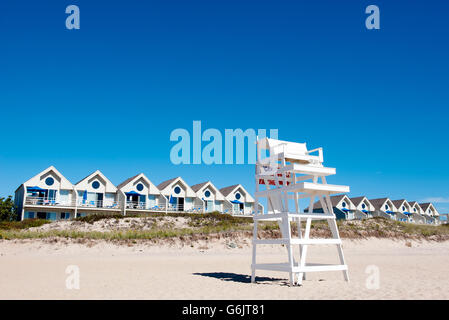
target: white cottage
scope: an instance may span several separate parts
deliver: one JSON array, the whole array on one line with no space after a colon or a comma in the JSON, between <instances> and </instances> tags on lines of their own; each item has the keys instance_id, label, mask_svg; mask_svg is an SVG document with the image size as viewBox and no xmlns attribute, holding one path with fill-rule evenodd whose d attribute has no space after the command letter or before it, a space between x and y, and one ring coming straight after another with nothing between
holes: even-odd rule
<instances>
[{"instance_id":1,"label":"white cottage","mask_svg":"<svg viewBox=\"0 0 449 320\"><path fill-rule=\"evenodd\" d=\"M255 207L255 201L253 197L244 189L242 185L237 184L231 186L220 189L220 191L223 195L227 201L229 201L233 206L229 209L225 209L223 213L240 214L253 214L255 210L254 205ZM262 212L263 208L258 209Z\"/></svg>"},{"instance_id":2,"label":"white cottage","mask_svg":"<svg viewBox=\"0 0 449 320\"><path fill-rule=\"evenodd\" d=\"M196 194L191 188L181 177L177 177L160 183L157 187L160 191L168 200L168 211L175 211L198 212L203 212L204 203L201 199L197 198Z\"/></svg>"},{"instance_id":3,"label":"white cottage","mask_svg":"<svg viewBox=\"0 0 449 320\"><path fill-rule=\"evenodd\" d=\"M371 199L369 200L373 205L375 209L373 215L376 216L388 218L395 220L396 220L396 209L392 201L388 198L378 198L376 199Z\"/></svg>"},{"instance_id":4,"label":"white cottage","mask_svg":"<svg viewBox=\"0 0 449 320\"><path fill-rule=\"evenodd\" d=\"M354 204L349 198L348 196L344 195L336 195L330 197L330 199L332 204L333 210L337 218L337 219L352 220L358 218L362 218L355 215L356 206ZM312 212L322 213L324 212L320 200L314 203ZM305 212L308 212L309 208L305 208Z\"/></svg>"},{"instance_id":5,"label":"white cottage","mask_svg":"<svg viewBox=\"0 0 449 320\"><path fill-rule=\"evenodd\" d=\"M439 214L435 207L434 207L432 203L421 203L418 205L422 208L424 216L426 217L427 223L432 224L438 224L439 222Z\"/></svg>"},{"instance_id":6,"label":"white cottage","mask_svg":"<svg viewBox=\"0 0 449 320\"><path fill-rule=\"evenodd\" d=\"M354 197L350 198L350 199L355 206L356 214L358 213L356 212L361 212L365 217L366 218L371 218L373 217L373 213L375 209L371 202L364 196L359 196L361 197Z\"/></svg>"},{"instance_id":7,"label":"white cottage","mask_svg":"<svg viewBox=\"0 0 449 320\"><path fill-rule=\"evenodd\" d=\"M152 182L142 173L129 178L117 186L119 193L119 201L125 203L124 210L124 215L128 212L151 211L164 211L168 204L168 200Z\"/></svg>"},{"instance_id":8,"label":"white cottage","mask_svg":"<svg viewBox=\"0 0 449 320\"><path fill-rule=\"evenodd\" d=\"M121 213L123 210L123 203L119 201L118 191L115 185L98 170L84 178L77 183L76 182L75 188L77 192L77 216L83 216L92 213L100 212L103 213Z\"/></svg>"},{"instance_id":9,"label":"white cottage","mask_svg":"<svg viewBox=\"0 0 449 320\"><path fill-rule=\"evenodd\" d=\"M204 205L204 212L210 212L217 211L222 213L226 210L232 210L232 204L225 197L215 185L210 181L205 182L194 185L191 187L194 192L196 192L196 196L203 201Z\"/></svg>"},{"instance_id":10,"label":"white cottage","mask_svg":"<svg viewBox=\"0 0 449 320\"><path fill-rule=\"evenodd\" d=\"M396 209L396 218L398 221L407 222L413 222L413 220L411 206L405 199L401 199L399 200L392 200L392 202Z\"/></svg>"},{"instance_id":11,"label":"white cottage","mask_svg":"<svg viewBox=\"0 0 449 320\"><path fill-rule=\"evenodd\" d=\"M20 215L21 220L29 218L36 218L53 220L73 218L75 214L75 204L76 194L73 184L68 180L54 167L51 166L24 183L15 191L15 204Z\"/></svg>"}]
</instances>

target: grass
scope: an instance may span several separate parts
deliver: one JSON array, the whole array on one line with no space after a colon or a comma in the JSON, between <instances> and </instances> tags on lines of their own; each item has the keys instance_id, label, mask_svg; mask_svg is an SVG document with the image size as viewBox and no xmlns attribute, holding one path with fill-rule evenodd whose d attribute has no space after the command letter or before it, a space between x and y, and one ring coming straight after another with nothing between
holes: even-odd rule
<instances>
[{"instance_id":1,"label":"grass","mask_svg":"<svg viewBox=\"0 0 449 320\"><path fill-rule=\"evenodd\" d=\"M0 230L14 230L27 229L33 227L38 227L51 222L52 221L40 219L26 219L22 221L0 221Z\"/></svg>"},{"instance_id":2,"label":"grass","mask_svg":"<svg viewBox=\"0 0 449 320\"><path fill-rule=\"evenodd\" d=\"M29 228L40 226L50 222L46 220L31 219L18 222L0 222L0 239L38 239L53 238L78 239L125 240L137 240L141 239L148 240L174 238L182 239L186 237L194 238L221 237L230 237L238 235L246 237L251 237L253 224L251 219L221 214L217 212L205 214L173 213L159 213L129 215L125 216L115 215L95 214L73 220L90 224L106 219L123 219L139 217L149 217L162 220L166 217L183 218L187 219L187 227L176 228L171 224L160 225L156 223L150 229L142 230L137 229L131 225L130 229L105 231L79 231L71 229L65 230L29 230ZM423 239L440 241L449 240L449 225L432 226L428 225L419 225L394 221L381 218L375 218L363 221L337 221L340 234L342 238L353 239L358 239L374 237L380 238L409 239ZM259 234L266 238L275 238L281 236L277 222L259 223ZM331 233L325 221L316 221L312 224L311 237L330 237ZM292 224L293 234L296 235L296 224Z\"/></svg>"}]
</instances>

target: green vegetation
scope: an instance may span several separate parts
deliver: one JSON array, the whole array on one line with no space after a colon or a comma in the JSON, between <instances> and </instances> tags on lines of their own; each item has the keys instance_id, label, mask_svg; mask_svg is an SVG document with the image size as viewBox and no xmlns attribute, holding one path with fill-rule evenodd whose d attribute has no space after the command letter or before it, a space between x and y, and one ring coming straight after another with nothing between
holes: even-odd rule
<instances>
[{"instance_id":1,"label":"green vegetation","mask_svg":"<svg viewBox=\"0 0 449 320\"><path fill-rule=\"evenodd\" d=\"M17 220L17 217L13 200L12 201L12 196L8 196L6 199L2 197L0 197L0 221L10 221Z\"/></svg>"},{"instance_id":2,"label":"green vegetation","mask_svg":"<svg viewBox=\"0 0 449 320\"><path fill-rule=\"evenodd\" d=\"M28 230L32 227L37 227L50 222L45 220L30 219L20 222L0 222L0 239L37 239L50 238L120 240L137 240L142 239L149 240L173 238L193 240L240 236L249 238L252 233L252 219L227 215L216 212L205 214L173 213L166 214L160 212L148 214L130 215L125 216L117 215L96 214L74 219L75 224L67 229L35 230ZM375 218L363 221L338 221L339 232L342 238L351 239L360 239L373 237L382 238L405 239L423 239L439 241L449 240L449 225L438 226L422 225L398 222L381 218ZM114 226L118 220L125 218L124 222L129 222L124 229L105 229L105 231L80 231L75 227L81 223L93 224L98 221L108 219ZM265 238L270 237L275 238L281 236L277 222L259 223L259 233ZM331 233L325 221L312 222L311 237L330 237ZM127 219L136 218L150 218L150 222L145 224L145 229L138 225L139 220L127 221ZM175 227L175 223L179 218L183 218L181 226ZM297 235L297 225L292 225L293 234Z\"/></svg>"},{"instance_id":3,"label":"green vegetation","mask_svg":"<svg viewBox=\"0 0 449 320\"><path fill-rule=\"evenodd\" d=\"M29 228L42 226L44 224L52 222L48 220L38 219L26 219L22 221L0 221L0 230L16 230L27 229Z\"/></svg>"}]
</instances>

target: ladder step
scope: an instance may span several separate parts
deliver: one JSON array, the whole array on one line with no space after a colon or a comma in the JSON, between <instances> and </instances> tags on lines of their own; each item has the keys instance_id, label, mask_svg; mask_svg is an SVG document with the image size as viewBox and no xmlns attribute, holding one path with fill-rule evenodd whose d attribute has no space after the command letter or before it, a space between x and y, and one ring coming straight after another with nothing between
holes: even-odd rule
<instances>
[{"instance_id":1,"label":"ladder step","mask_svg":"<svg viewBox=\"0 0 449 320\"><path fill-rule=\"evenodd\" d=\"M263 221L272 221L281 219L286 217L287 216L291 219L299 219L297 218L305 219L310 218L313 220L323 220L336 219L335 215L332 214L316 213L274 213L272 214L262 214L254 215L253 218L254 220Z\"/></svg>"},{"instance_id":2,"label":"ladder step","mask_svg":"<svg viewBox=\"0 0 449 320\"><path fill-rule=\"evenodd\" d=\"M267 263L265 264L256 264L251 266L253 269L260 270L278 271L291 272L311 272L334 271L339 271L348 270L347 265L322 264L312 264L314 263L307 264L303 267L298 266L296 265L292 267L287 263Z\"/></svg>"},{"instance_id":3,"label":"ladder step","mask_svg":"<svg viewBox=\"0 0 449 320\"><path fill-rule=\"evenodd\" d=\"M317 244L315 245L324 244L340 244L342 243L341 239L327 239L323 238L317 239L319 238L313 239L292 239L282 238L280 239L257 239L253 240L253 244L282 244L289 245L287 244L298 245L312 245Z\"/></svg>"}]
</instances>

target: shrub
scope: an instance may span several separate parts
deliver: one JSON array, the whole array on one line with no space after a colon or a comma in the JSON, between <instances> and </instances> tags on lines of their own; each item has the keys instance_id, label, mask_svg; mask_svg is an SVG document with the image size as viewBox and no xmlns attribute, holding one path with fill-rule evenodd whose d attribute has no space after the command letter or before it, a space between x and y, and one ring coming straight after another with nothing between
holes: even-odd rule
<instances>
[{"instance_id":1,"label":"shrub","mask_svg":"<svg viewBox=\"0 0 449 320\"><path fill-rule=\"evenodd\" d=\"M6 198L0 197L0 221L10 221L17 220L17 216L14 203L12 199L12 196L8 196L8 198Z\"/></svg>"},{"instance_id":2,"label":"shrub","mask_svg":"<svg viewBox=\"0 0 449 320\"><path fill-rule=\"evenodd\" d=\"M0 230L10 230L27 229L33 227L38 227L42 225L50 222L49 220L37 219L26 219L22 221L0 221Z\"/></svg>"},{"instance_id":3,"label":"shrub","mask_svg":"<svg viewBox=\"0 0 449 320\"><path fill-rule=\"evenodd\" d=\"M82 217L75 218L74 220L79 221L85 222L91 224L92 224L97 221L104 219L119 219L124 218L126 217L120 214L92 214ZM128 217L130 216L125 216Z\"/></svg>"}]
</instances>

